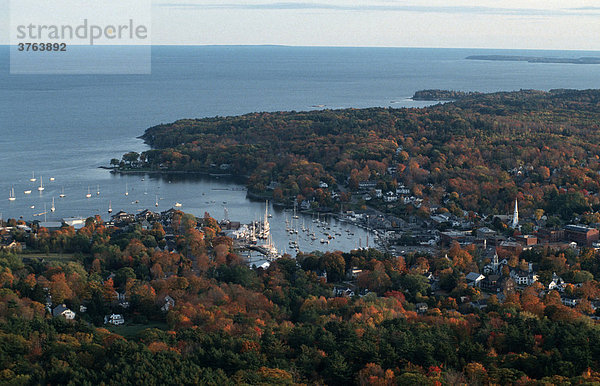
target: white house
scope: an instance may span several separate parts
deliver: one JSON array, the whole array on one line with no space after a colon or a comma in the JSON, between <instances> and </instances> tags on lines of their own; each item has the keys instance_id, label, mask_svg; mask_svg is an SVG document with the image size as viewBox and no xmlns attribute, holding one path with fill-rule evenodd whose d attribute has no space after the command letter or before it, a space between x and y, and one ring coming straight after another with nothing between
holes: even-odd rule
<instances>
[{"instance_id":1,"label":"white house","mask_svg":"<svg viewBox=\"0 0 600 386\"><path fill-rule=\"evenodd\" d=\"M428 306L426 303L422 302L416 304L416 309L417 313L422 314L426 313L428 310Z\"/></svg>"},{"instance_id":2,"label":"white house","mask_svg":"<svg viewBox=\"0 0 600 386\"><path fill-rule=\"evenodd\" d=\"M161 308L161 310L166 312L170 310L171 308L175 307L175 300L171 297L168 295L167 294L164 298L164 304Z\"/></svg>"},{"instance_id":3,"label":"white house","mask_svg":"<svg viewBox=\"0 0 600 386\"><path fill-rule=\"evenodd\" d=\"M565 297L561 297L561 301L565 306L574 307L582 300L580 299Z\"/></svg>"},{"instance_id":4,"label":"white house","mask_svg":"<svg viewBox=\"0 0 600 386\"><path fill-rule=\"evenodd\" d=\"M53 317L56 317L61 316L68 320L72 320L74 319L76 314L71 309L67 308L65 304L61 304L53 309L52 312Z\"/></svg>"},{"instance_id":5,"label":"white house","mask_svg":"<svg viewBox=\"0 0 600 386\"><path fill-rule=\"evenodd\" d=\"M554 273L553 274L552 280L548 285L548 290L553 290L555 289L561 292L564 291L564 287L565 283L563 279Z\"/></svg>"},{"instance_id":6,"label":"white house","mask_svg":"<svg viewBox=\"0 0 600 386\"><path fill-rule=\"evenodd\" d=\"M406 195L410 193L410 190L404 186L402 184L400 187L399 185L397 189L396 190L396 194L402 195Z\"/></svg>"},{"instance_id":7,"label":"white house","mask_svg":"<svg viewBox=\"0 0 600 386\"><path fill-rule=\"evenodd\" d=\"M398 200L398 197L392 192L387 192L384 197L384 201L387 202L394 202Z\"/></svg>"},{"instance_id":8,"label":"white house","mask_svg":"<svg viewBox=\"0 0 600 386\"><path fill-rule=\"evenodd\" d=\"M113 314L105 316L104 321L105 324L121 325L125 322L123 317L122 314Z\"/></svg>"},{"instance_id":9,"label":"white house","mask_svg":"<svg viewBox=\"0 0 600 386\"><path fill-rule=\"evenodd\" d=\"M336 297L351 297L355 296L355 292L351 289L347 287L346 288L340 287L334 287L333 291L333 295Z\"/></svg>"},{"instance_id":10,"label":"white house","mask_svg":"<svg viewBox=\"0 0 600 386\"><path fill-rule=\"evenodd\" d=\"M538 280L538 276L535 272L534 273L530 265L530 271L524 271L520 269L510 269L510 277L514 280L517 285L524 286L528 286L534 284Z\"/></svg>"},{"instance_id":11,"label":"white house","mask_svg":"<svg viewBox=\"0 0 600 386\"><path fill-rule=\"evenodd\" d=\"M479 287L480 282L485 278L485 276L479 273L473 272L471 272L465 276L468 286L473 287Z\"/></svg>"}]
</instances>

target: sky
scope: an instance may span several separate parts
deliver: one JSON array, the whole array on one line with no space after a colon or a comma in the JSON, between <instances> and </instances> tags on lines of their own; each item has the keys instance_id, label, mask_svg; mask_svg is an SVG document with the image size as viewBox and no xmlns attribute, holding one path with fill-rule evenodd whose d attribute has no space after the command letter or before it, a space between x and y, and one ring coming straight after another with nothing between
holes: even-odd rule
<instances>
[{"instance_id":1,"label":"sky","mask_svg":"<svg viewBox=\"0 0 600 386\"><path fill-rule=\"evenodd\" d=\"M204 45L264 45L331 46L437 47L476 48L600 50L600 2L596 0L520 0L455 0L451 1L431 0L253 0L152 0L152 44ZM0 43L7 44L9 40L9 0L0 0Z\"/></svg>"}]
</instances>

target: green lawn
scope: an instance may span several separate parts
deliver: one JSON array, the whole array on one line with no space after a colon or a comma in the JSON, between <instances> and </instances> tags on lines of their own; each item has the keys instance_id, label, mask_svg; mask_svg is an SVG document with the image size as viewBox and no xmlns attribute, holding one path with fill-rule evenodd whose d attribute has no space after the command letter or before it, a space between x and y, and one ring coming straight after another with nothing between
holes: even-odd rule
<instances>
[{"instance_id":1,"label":"green lawn","mask_svg":"<svg viewBox=\"0 0 600 386\"><path fill-rule=\"evenodd\" d=\"M151 322L146 324L126 324L118 326L109 325L105 325L105 328L112 332L122 336L128 339L134 338L139 332L149 328L154 328L164 330L168 328L167 324L162 322Z\"/></svg>"}]
</instances>

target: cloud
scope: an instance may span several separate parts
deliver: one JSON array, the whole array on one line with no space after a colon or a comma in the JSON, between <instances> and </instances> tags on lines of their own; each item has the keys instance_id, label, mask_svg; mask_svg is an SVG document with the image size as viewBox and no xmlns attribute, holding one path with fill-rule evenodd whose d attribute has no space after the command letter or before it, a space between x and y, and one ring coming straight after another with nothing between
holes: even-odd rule
<instances>
[{"instance_id":1,"label":"cloud","mask_svg":"<svg viewBox=\"0 0 600 386\"><path fill-rule=\"evenodd\" d=\"M432 6L410 5L395 5L391 4L387 5L345 5L321 3L295 2L274 2L270 3L242 4L236 3L207 4L187 3L162 3L156 4L160 7L188 9L202 9L206 10L223 9L258 10L321 10L344 11L365 11L396 12L434 13L463 14L500 15L527 16L558 16L589 15L591 11L600 11L600 7L589 7L558 9L512 8L505 8L478 6Z\"/></svg>"}]
</instances>

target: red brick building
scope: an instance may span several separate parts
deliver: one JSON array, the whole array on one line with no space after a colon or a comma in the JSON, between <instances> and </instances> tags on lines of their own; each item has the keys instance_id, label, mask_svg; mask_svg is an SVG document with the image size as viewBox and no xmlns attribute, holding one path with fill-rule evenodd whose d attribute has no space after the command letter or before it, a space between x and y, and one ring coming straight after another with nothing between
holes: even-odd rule
<instances>
[{"instance_id":1,"label":"red brick building","mask_svg":"<svg viewBox=\"0 0 600 386\"><path fill-rule=\"evenodd\" d=\"M565 233L565 238L570 241L575 242L579 245L591 246L593 242L597 242L600 238L600 233L598 229L577 225L568 225L564 227Z\"/></svg>"}]
</instances>

